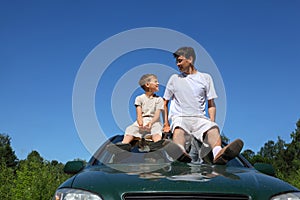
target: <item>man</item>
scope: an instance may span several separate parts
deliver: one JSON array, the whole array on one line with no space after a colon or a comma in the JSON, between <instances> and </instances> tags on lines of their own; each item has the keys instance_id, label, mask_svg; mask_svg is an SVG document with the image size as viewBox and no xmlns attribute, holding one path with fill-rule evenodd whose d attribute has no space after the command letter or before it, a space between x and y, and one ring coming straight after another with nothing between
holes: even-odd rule
<instances>
[{"instance_id":1,"label":"man","mask_svg":"<svg viewBox=\"0 0 300 200\"><path fill-rule=\"evenodd\" d=\"M214 157L213 162L215 164L225 164L239 154L243 146L243 143L239 138L222 149L221 144L221 139L218 126L215 122L216 110L216 106L214 100L217 96L214 87L213 81L210 75L205 73L201 73L195 68L194 64L196 57L193 47L181 47L173 54L176 60L176 63L181 73L172 75L168 81L164 95L164 132L168 132L171 130L173 133L173 142L180 146L184 154L186 154L185 145L185 134L190 134L199 140L204 143L204 145L211 148ZM206 116L205 108L207 102L208 119ZM168 112L168 104L171 99L170 112ZM169 119L172 121L171 128L169 124Z\"/></svg>"}]
</instances>

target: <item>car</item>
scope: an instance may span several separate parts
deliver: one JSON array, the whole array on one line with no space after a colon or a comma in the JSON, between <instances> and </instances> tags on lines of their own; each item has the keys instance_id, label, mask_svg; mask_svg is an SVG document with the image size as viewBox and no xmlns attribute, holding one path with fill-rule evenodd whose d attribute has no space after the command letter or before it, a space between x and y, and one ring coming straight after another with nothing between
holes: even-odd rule
<instances>
[{"instance_id":1,"label":"car","mask_svg":"<svg viewBox=\"0 0 300 200\"><path fill-rule=\"evenodd\" d=\"M67 174L73 174L73 176L60 185L53 196L53 200L143 200L162 200L169 199L173 200L184 199L204 199L215 200L219 199L240 200L263 200L300 199L300 190L285 182L275 177L274 169L269 164L258 163L252 166L241 154L231 160L225 165L216 165L211 162L211 152L202 162L194 163L179 162L176 158L170 156L163 146L155 151L141 151L140 145L146 141L133 141L131 153L120 149L118 153L107 150L109 145L118 143L123 140L123 135L115 135L109 139L100 147L86 164L82 161L70 161L66 163L64 170Z\"/></svg>"}]
</instances>

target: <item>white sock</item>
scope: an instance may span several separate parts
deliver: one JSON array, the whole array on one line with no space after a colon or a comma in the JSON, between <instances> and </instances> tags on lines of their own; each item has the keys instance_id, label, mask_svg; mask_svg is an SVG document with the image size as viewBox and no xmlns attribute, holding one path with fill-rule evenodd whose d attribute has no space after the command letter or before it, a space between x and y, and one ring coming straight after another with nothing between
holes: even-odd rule
<instances>
[{"instance_id":1,"label":"white sock","mask_svg":"<svg viewBox=\"0 0 300 200\"><path fill-rule=\"evenodd\" d=\"M215 159L216 156L222 148L221 146L215 146L212 151L213 151L213 155Z\"/></svg>"}]
</instances>

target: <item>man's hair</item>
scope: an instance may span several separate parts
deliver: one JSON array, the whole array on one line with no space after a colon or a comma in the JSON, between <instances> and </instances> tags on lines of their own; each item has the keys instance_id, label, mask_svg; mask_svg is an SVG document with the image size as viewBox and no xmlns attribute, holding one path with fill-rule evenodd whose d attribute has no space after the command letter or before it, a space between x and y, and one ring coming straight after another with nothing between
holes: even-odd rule
<instances>
[{"instance_id":1,"label":"man's hair","mask_svg":"<svg viewBox=\"0 0 300 200\"><path fill-rule=\"evenodd\" d=\"M157 80L157 76L154 74L144 74L140 79L139 81L139 85L145 90L146 90L146 86L145 88L146 83L150 82L152 78L156 78Z\"/></svg>"},{"instance_id":2,"label":"man's hair","mask_svg":"<svg viewBox=\"0 0 300 200\"><path fill-rule=\"evenodd\" d=\"M194 49L191 47L182 47L180 48L175 52L173 54L174 57L177 58L180 56L183 56L188 59L191 57L193 58L193 65L196 59L196 55Z\"/></svg>"}]
</instances>

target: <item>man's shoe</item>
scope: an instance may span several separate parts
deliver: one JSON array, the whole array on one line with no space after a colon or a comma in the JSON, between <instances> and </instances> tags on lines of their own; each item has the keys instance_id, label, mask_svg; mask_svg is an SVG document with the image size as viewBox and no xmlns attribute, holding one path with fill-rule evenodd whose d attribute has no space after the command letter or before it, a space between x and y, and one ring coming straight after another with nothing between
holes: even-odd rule
<instances>
[{"instance_id":1,"label":"man's shoe","mask_svg":"<svg viewBox=\"0 0 300 200\"><path fill-rule=\"evenodd\" d=\"M192 160L192 159L188 153L184 152L182 152L182 155L177 158L178 161L186 163L190 163Z\"/></svg>"},{"instance_id":2,"label":"man's shoe","mask_svg":"<svg viewBox=\"0 0 300 200\"><path fill-rule=\"evenodd\" d=\"M214 164L224 165L225 164L229 161L236 157L239 154L243 147L243 141L239 139L236 139L236 140L226 146L220 150L220 151L216 156L213 161Z\"/></svg>"},{"instance_id":3,"label":"man's shoe","mask_svg":"<svg viewBox=\"0 0 300 200\"><path fill-rule=\"evenodd\" d=\"M184 150L177 144L170 140L165 140L163 144L164 147L166 151L173 159L182 162L189 163L193 160L192 159L188 153Z\"/></svg>"},{"instance_id":4,"label":"man's shoe","mask_svg":"<svg viewBox=\"0 0 300 200\"><path fill-rule=\"evenodd\" d=\"M151 152L156 151L162 148L166 145L166 142L163 138L162 140L160 140L156 142L150 142L149 144L150 150Z\"/></svg>"}]
</instances>

